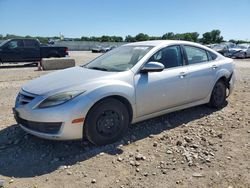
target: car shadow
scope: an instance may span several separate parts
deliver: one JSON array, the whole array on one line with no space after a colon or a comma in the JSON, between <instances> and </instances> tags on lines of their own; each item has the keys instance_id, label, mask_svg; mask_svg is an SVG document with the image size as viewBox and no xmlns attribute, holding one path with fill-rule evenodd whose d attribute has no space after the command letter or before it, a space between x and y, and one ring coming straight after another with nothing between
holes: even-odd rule
<instances>
[{"instance_id":1,"label":"car shadow","mask_svg":"<svg viewBox=\"0 0 250 188\"><path fill-rule=\"evenodd\" d=\"M109 145L98 147L93 145L87 141L53 141L40 139L26 133L17 125L12 125L0 131L0 174L9 177L15 177L22 178L38 176L50 173L56 170L62 166L66 166L75 164L79 162L82 162L96 156L103 152L112 155L120 154L124 152L119 145L123 144L124 146L128 144L145 138L152 134L157 135L164 131L172 129L183 125L189 122L206 116L215 112L215 109L210 108L205 105L195 107L171 113L155 118L131 125L127 134L121 141Z\"/></svg>"}]
</instances>

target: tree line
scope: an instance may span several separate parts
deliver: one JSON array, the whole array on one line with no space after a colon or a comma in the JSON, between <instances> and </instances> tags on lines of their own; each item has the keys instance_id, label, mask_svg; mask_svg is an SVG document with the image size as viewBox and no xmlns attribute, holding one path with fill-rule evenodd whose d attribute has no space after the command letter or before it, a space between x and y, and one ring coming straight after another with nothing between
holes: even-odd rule
<instances>
[{"instance_id":1,"label":"tree line","mask_svg":"<svg viewBox=\"0 0 250 188\"><path fill-rule=\"evenodd\" d=\"M72 38L69 40L78 41L87 41L108 42L135 42L139 41L158 40L183 40L187 41L198 42L203 44L207 44L220 43L225 41L221 35L221 31L219 30L211 30L213 31L203 33L201 37L198 37L201 35L197 32L193 32L179 33L168 32L161 36L150 36L144 33L140 33L134 36L128 35L124 38L120 36L112 36L104 35L100 37L91 36L93 37L82 36L81 38ZM57 36L53 37L39 37L41 36L33 37L28 35L26 36L20 36L9 34L7 34L4 36L0 34L0 40L2 40L14 38L34 38L38 39L42 43L48 43L49 39L60 40L61 38ZM247 42L248 41L239 40L241 41L231 39L230 42L241 43Z\"/></svg>"}]
</instances>

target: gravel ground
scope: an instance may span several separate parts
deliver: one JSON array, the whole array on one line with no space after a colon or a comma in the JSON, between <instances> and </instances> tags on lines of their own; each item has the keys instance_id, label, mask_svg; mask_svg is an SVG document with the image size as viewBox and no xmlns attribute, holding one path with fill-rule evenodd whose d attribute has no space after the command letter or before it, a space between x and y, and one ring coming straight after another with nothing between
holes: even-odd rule
<instances>
[{"instance_id":1,"label":"gravel ground","mask_svg":"<svg viewBox=\"0 0 250 188\"><path fill-rule=\"evenodd\" d=\"M250 187L250 65L250 59L244 60L235 60L237 81L235 87L234 93L228 98L228 102L222 110L216 111L204 105L172 113L142 122L130 126L129 132L123 140L117 143L101 147L92 146L88 141L71 141L63 142L43 140L27 134L16 125L11 110L16 96L21 86L29 80L48 73L50 71L37 71L35 66L5 66L0 67L0 186L21 188L50 187L56 188L61 187L115 187L119 188L136 187L155 187L159 188L174 187L224 187L228 188L241 187ZM88 52L70 52L71 57L76 59L77 64L85 63L99 55Z\"/></svg>"}]
</instances>

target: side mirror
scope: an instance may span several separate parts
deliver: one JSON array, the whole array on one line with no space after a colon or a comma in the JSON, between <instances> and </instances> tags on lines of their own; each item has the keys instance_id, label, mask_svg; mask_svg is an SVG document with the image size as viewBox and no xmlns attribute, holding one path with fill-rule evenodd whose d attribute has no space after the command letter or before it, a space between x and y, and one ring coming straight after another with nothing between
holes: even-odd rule
<instances>
[{"instance_id":1,"label":"side mirror","mask_svg":"<svg viewBox=\"0 0 250 188\"><path fill-rule=\"evenodd\" d=\"M159 72L163 71L165 67L164 66L162 63L156 62L149 62L145 64L143 68L142 68L140 72L142 73L155 72Z\"/></svg>"}]
</instances>

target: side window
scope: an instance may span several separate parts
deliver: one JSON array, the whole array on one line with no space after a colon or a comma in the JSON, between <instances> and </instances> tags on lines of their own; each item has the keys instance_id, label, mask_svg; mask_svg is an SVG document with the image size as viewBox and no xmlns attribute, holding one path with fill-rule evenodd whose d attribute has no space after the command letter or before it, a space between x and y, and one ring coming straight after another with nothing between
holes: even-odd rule
<instances>
[{"instance_id":1,"label":"side window","mask_svg":"<svg viewBox=\"0 0 250 188\"><path fill-rule=\"evenodd\" d=\"M177 46L170 46L162 49L155 53L149 60L150 61L158 62L162 63L165 67L165 68L169 68L181 66L183 65L183 60L181 51L180 46L176 45Z\"/></svg>"},{"instance_id":2,"label":"side window","mask_svg":"<svg viewBox=\"0 0 250 188\"><path fill-rule=\"evenodd\" d=\"M187 56L189 65L190 64L195 64L204 62L209 61L208 58L206 51L207 50L203 50L203 49L191 46L184 46Z\"/></svg>"},{"instance_id":3,"label":"side window","mask_svg":"<svg viewBox=\"0 0 250 188\"><path fill-rule=\"evenodd\" d=\"M38 46L36 41L34 40L24 40L24 46L30 48L34 48Z\"/></svg>"},{"instance_id":4,"label":"side window","mask_svg":"<svg viewBox=\"0 0 250 188\"><path fill-rule=\"evenodd\" d=\"M14 49L18 48L23 47L23 45L22 40L13 40L9 42L8 45L8 49Z\"/></svg>"},{"instance_id":5,"label":"side window","mask_svg":"<svg viewBox=\"0 0 250 188\"><path fill-rule=\"evenodd\" d=\"M209 51L207 51L207 56L208 54L209 61L215 60L217 57L217 55Z\"/></svg>"}]
</instances>

